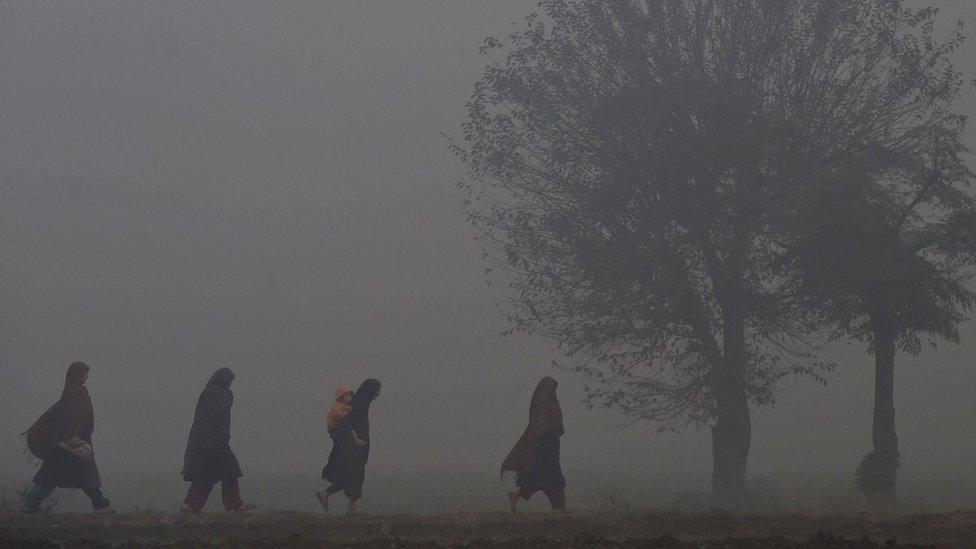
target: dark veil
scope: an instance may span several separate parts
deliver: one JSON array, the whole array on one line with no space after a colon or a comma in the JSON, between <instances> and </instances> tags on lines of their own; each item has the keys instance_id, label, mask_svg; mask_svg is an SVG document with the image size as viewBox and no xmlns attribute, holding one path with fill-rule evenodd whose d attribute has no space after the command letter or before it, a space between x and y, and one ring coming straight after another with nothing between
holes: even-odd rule
<instances>
[{"instance_id":1,"label":"dark veil","mask_svg":"<svg viewBox=\"0 0 976 549\"><path fill-rule=\"evenodd\" d=\"M554 429L558 437L564 433L562 411L556 393L558 383L554 378L547 376L540 380L533 394L529 409L529 422L523 433L502 464L500 474L510 470L519 473L525 471L530 467L535 454L535 447L541 437Z\"/></svg>"},{"instance_id":2,"label":"dark veil","mask_svg":"<svg viewBox=\"0 0 976 549\"><path fill-rule=\"evenodd\" d=\"M228 368L222 367L212 375L199 397L195 410L193 423L188 438L184 458L183 473L185 480L192 481L219 480L241 476L240 468L229 444L230 438L231 410L234 398L230 386L236 375Z\"/></svg>"}]
</instances>

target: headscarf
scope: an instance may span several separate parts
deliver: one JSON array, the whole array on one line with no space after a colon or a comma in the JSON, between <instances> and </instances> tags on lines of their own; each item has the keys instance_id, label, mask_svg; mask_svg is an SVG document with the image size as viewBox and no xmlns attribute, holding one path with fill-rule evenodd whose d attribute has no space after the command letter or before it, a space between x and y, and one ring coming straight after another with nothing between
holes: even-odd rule
<instances>
[{"instance_id":1,"label":"headscarf","mask_svg":"<svg viewBox=\"0 0 976 549\"><path fill-rule=\"evenodd\" d=\"M204 390L229 390L231 384L235 377L233 371L226 367L221 367L213 373L206 385Z\"/></svg>"},{"instance_id":2,"label":"headscarf","mask_svg":"<svg viewBox=\"0 0 976 549\"><path fill-rule=\"evenodd\" d=\"M23 435L28 451L34 456L41 459L47 459L58 444L76 436L85 440L90 440L94 427L94 414L90 396L84 384L85 376L89 370L89 366L77 360L69 366L65 378L65 384L60 399L49 408Z\"/></svg>"},{"instance_id":3,"label":"headscarf","mask_svg":"<svg viewBox=\"0 0 976 549\"><path fill-rule=\"evenodd\" d=\"M555 430L557 436L561 436L564 432L561 408L556 393L558 382L551 377L547 376L540 380L536 387L531 400L529 411L529 423L521 436L502 464L500 474L509 471L513 471L517 474L528 470L531 465L535 455L535 448L540 438L551 431Z\"/></svg>"},{"instance_id":4,"label":"headscarf","mask_svg":"<svg viewBox=\"0 0 976 549\"><path fill-rule=\"evenodd\" d=\"M351 405L353 409L350 413L350 416L360 416L367 415L371 403L379 394L381 388L381 384L377 379L370 378L363 381L355 393Z\"/></svg>"},{"instance_id":5,"label":"headscarf","mask_svg":"<svg viewBox=\"0 0 976 549\"><path fill-rule=\"evenodd\" d=\"M229 368L222 367L212 375L200 395L195 410L193 423L189 435L184 457L184 472L194 470L196 460L205 458L214 450L225 446L229 448L231 412L234 396L229 386L236 376Z\"/></svg>"}]
</instances>

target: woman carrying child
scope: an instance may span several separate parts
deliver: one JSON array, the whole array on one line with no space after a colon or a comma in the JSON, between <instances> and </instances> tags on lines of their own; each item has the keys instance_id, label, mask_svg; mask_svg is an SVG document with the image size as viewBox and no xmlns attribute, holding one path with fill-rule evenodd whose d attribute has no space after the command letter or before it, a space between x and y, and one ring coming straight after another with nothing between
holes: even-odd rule
<instances>
[{"instance_id":1,"label":"woman carrying child","mask_svg":"<svg viewBox=\"0 0 976 549\"><path fill-rule=\"evenodd\" d=\"M381 383L374 379L367 379L360 385L348 405L351 407L338 422L334 431L330 433L333 443L328 462L322 472L322 478L332 483L327 489L316 493L320 503L325 511L329 511L328 500L331 495L343 491L348 499L347 514L360 514L355 503L362 496L365 477L365 468L369 455L370 441L369 412L370 404L380 395Z\"/></svg>"}]
</instances>

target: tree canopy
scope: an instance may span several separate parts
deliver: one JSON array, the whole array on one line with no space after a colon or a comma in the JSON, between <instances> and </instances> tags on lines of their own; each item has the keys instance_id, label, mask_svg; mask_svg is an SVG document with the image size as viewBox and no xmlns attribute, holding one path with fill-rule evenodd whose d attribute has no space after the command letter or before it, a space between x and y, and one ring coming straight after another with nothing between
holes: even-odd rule
<instances>
[{"instance_id":1,"label":"tree canopy","mask_svg":"<svg viewBox=\"0 0 976 549\"><path fill-rule=\"evenodd\" d=\"M507 313L512 329L552 338L579 361L578 371L594 380L591 400L671 427L685 421L712 426L716 493L741 491L751 431L748 404L771 404L776 380L797 372L821 377L822 366L814 360L818 333L838 317L811 297L829 276L798 255L800 235L817 231L815 208L865 181L876 183L901 161L905 175L925 163L906 162L905 150L923 156L936 128L951 137L961 120L946 109L960 83L947 58L962 37L939 43L932 38L933 10L908 10L895 0L734 0L549 0L506 40L487 39L482 51L492 59L475 89L455 152L470 167L465 206L494 258L503 266L512 291ZM945 185L930 185L925 201L961 199ZM880 195L926 185L916 178L902 178ZM804 254L830 251L813 245ZM881 188L855 189L866 195Z\"/></svg>"}]
</instances>

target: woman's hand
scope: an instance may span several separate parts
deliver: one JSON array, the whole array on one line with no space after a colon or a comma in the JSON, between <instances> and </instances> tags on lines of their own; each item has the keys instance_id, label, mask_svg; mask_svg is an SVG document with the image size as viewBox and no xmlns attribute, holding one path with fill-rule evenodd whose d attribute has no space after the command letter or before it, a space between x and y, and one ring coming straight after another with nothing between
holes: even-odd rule
<instances>
[{"instance_id":1,"label":"woman's hand","mask_svg":"<svg viewBox=\"0 0 976 549\"><path fill-rule=\"evenodd\" d=\"M359 447L363 447L368 445L368 441L361 439L353 429L351 435L354 446Z\"/></svg>"}]
</instances>

